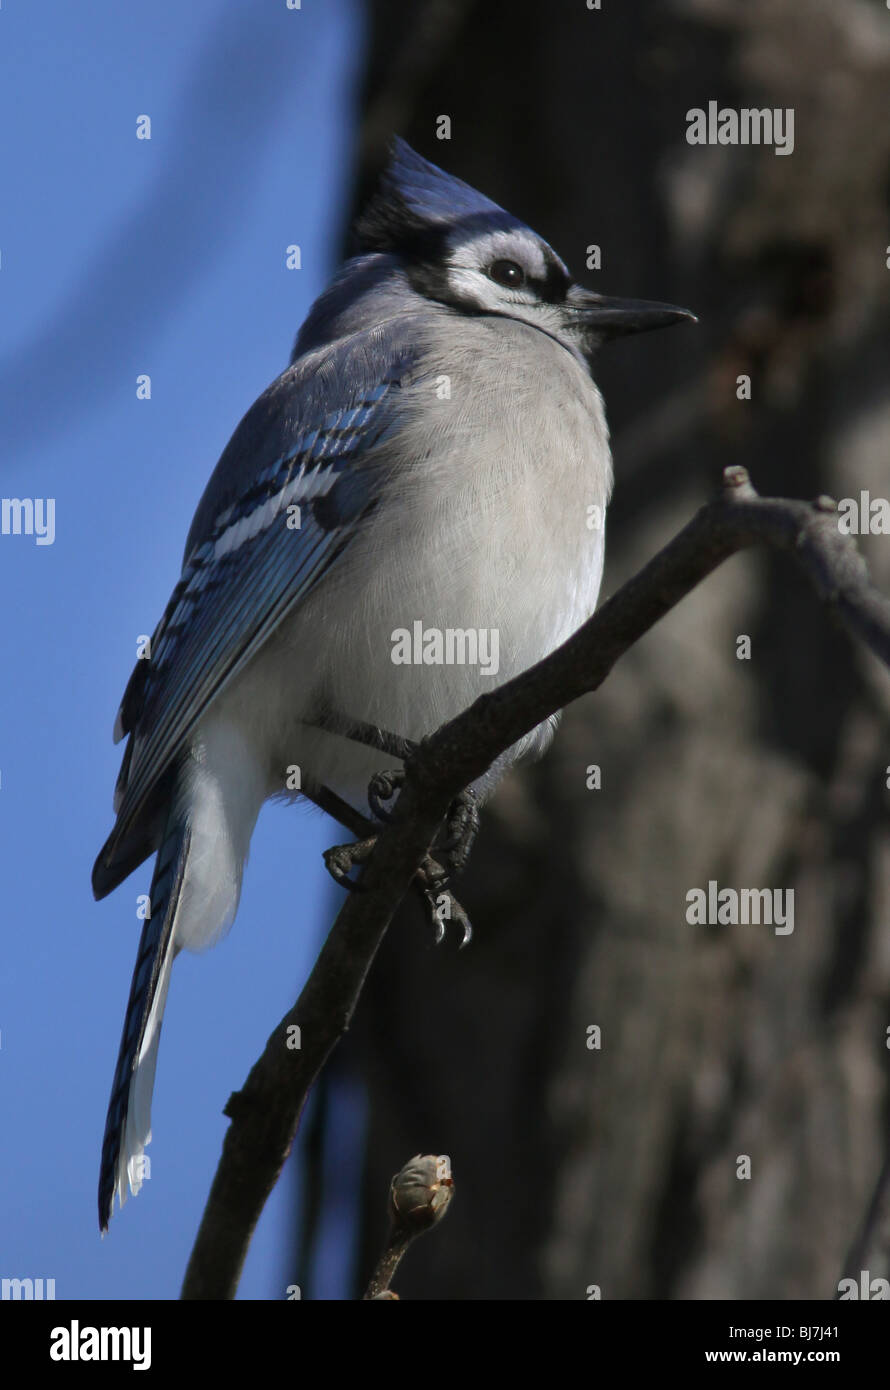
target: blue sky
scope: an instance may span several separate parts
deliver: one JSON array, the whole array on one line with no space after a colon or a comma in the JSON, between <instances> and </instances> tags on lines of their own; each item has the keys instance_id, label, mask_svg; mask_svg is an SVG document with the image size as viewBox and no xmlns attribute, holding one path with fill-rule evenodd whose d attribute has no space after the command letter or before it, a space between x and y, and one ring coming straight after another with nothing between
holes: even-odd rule
<instances>
[{"instance_id":1,"label":"blue sky","mask_svg":"<svg viewBox=\"0 0 890 1390\"><path fill-rule=\"evenodd\" d=\"M99 905L90 896L90 866L112 823L111 794L119 763L111 726L142 633L151 633L177 577L185 534L207 477L243 412L286 364L295 330L332 269L350 175L354 94L362 40L358 0L303 0L303 8L219 0L158 0L145 8L98 0L85 7L52 1L0 8L0 460L3 497L55 498L55 543L39 546L31 535L0 535L4 676L0 690L0 825L4 916L0 973L0 1276L55 1278L57 1298L176 1298L226 1128L221 1111L299 988L337 901L319 856L338 832L314 811L267 806L255 834L239 916L229 937L214 952L177 959L164 1025L154 1106L151 1179L99 1239L95 1195L104 1117L138 938L137 895L148 892L150 863ZM265 1212L248 1260L240 1297L283 1298L292 1194L283 1182ZM285 269L285 247L300 244L302 270ZM143 372L151 376L151 400L137 400L136 382ZM151 116L151 141L135 138L140 115Z\"/></svg>"}]
</instances>

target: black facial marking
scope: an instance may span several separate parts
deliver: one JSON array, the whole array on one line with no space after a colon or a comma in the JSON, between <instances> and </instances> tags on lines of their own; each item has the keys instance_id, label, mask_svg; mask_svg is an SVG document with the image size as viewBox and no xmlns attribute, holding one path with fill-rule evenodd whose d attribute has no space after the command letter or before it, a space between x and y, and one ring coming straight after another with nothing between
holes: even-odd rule
<instances>
[{"instance_id":1,"label":"black facial marking","mask_svg":"<svg viewBox=\"0 0 890 1390\"><path fill-rule=\"evenodd\" d=\"M456 219L452 223L418 226L403 222L397 251L414 288L425 297L458 307L466 312L482 312L471 296L456 293L450 279L455 249L463 243L475 242L480 235L499 230L509 233L521 232L521 227L511 215L505 213L498 217L487 212ZM525 290L544 303L562 304L572 280L556 254L543 243L544 274L531 273L527 263L527 251L520 236L514 253L495 256L488 265L479 265L478 270L503 288ZM520 278L506 270L508 266L519 268Z\"/></svg>"},{"instance_id":2,"label":"black facial marking","mask_svg":"<svg viewBox=\"0 0 890 1390\"><path fill-rule=\"evenodd\" d=\"M566 269L548 246L544 247L543 251L545 262L545 273L543 279L537 279L536 284L540 297L544 302L556 304L563 303L572 280Z\"/></svg>"}]
</instances>

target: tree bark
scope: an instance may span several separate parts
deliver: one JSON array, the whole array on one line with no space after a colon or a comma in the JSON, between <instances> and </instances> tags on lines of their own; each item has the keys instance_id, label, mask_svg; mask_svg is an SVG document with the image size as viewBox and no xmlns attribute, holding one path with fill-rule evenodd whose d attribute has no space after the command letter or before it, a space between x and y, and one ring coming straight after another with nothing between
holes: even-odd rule
<instances>
[{"instance_id":1,"label":"tree bark","mask_svg":"<svg viewBox=\"0 0 890 1390\"><path fill-rule=\"evenodd\" d=\"M880 1170L886 1144L890 906L890 681L875 661L832 627L788 562L761 551L736 559L700 587L624 659L600 691L571 709L545 761L510 774L487 809L462 896L477 934L467 951L437 948L420 916L407 910L385 941L345 1047L368 1087L367 1206L358 1288L385 1236L382 1193L407 1152L449 1153L456 1191L447 1225L404 1264L396 1285L403 1298L585 1298L595 1284L606 1298L831 1298ZM713 491L722 465L744 463L760 492L796 497L888 495L890 339L885 245L890 138L885 106L890 54L884 14L866 0L760 0L621 5L433 4L374 2L358 195L366 191L394 128L424 153L492 196L547 237L584 283L608 292L665 299L694 308L702 323L676 340L658 334L605 350L598 374L613 431L617 486L608 521L606 596L657 550ZM795 151L686 144L686 111L709 102L795 110ZM685 894L708 884L795 890L795 932L781 937L765 926L689 926ZM879 534L861 539L878 588L890 589L890 541ZM887 1243L871 1244L869 1274L888 1276ZM602 246L602 270L585 271L588 246ZM436 118L451 115L451 141L436 141ZM602 767L602 789L587 790L588 765ZM738 399L737 378L751 377L751 400ZM603 1030L600 1050L587 1048L589 1026ZM736 656L741 635L751 637L750 660Z\"/></svg>"}]
</instances>

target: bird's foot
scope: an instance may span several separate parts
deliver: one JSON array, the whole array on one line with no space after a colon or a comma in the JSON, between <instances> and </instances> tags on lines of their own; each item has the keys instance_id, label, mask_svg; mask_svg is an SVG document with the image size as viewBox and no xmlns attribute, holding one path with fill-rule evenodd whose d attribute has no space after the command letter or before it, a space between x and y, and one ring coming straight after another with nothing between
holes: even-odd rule
<instances>
[{"instance_id":1,"label":"bird's foot","mask_svg":"<svg viewBox=\"0 0 890 1390\"><path fill-rule=\"evenodd\" d=\"M393 768L377 773L372 778L368 788L368 803L373 815L380 821L386 824L392 823L395 818L394 809L387 805L404 785L405 777L405 770Z\"/></svg>"},{"instance_id":2,"label":"bird's foot","mask_svg":"<svg viewBox=\"0 0 890 1390\"><path fill-rule=\"evenodd\" d=\"M476 793L468 787L451 804L445 825L444 836L435 847L440 858L444 857L450 874L461 874L465 869L479 829L479 811Z\"/></svg>"},{"instance_id":3,"label":"bird's foot","mask_svg":"<svg viewBox=\"0 0 890 1390\"><path fill-rule=\"evenodd\" d=\"M448 886L451 876L465 868L479 825L478 807L475 794L469 789L456 798L449 811L443 833L435 847L437 857L428 854L417 872L414 882L434 926L437 944L444 940L447 922L454 921L460 926L462 934L461 946L465 946L471 938L472 928L466 913ZM367 861L377 841L377 834L372 834L351 844L335 846L323 853L326 866L337 883L350 890L357 890L361 883L351 877L352 870ZM404 783L405 775L403 769L390 769L375 775L369 784L368 795L370 809L378 821L388 824L394 820L394 811L390 804Z\"/></svg>"},{"instance_id":4,"label":"bird's foot","mask_svg":"<svg viewBox=\"0 0 890 1390\"><path fill-rule=\"evenodd\" d=\"M479 815L477 798L473 789L466 789L451 803L443 831L434 847L450 875L464 872L479 827ZM395 818L394 811L388 804L405 783L404 769L389 769L374 776L369 784L368 799L372 813L382 822L391 823Z\"/></svg>"},{"instance_id":5,"label":"bird's foot","mask_svg":"<svg viewBox=\"0 0 890 1390\"><path fill-rule=\"evenodd\" d=\"M323 852L324 861L329 873L340 886L350 891L358 891L362 884L350 877L352 869L365 863L369 857L377 841L376 834L352 843L334 846Z\"/></svg>"}]
</instances>

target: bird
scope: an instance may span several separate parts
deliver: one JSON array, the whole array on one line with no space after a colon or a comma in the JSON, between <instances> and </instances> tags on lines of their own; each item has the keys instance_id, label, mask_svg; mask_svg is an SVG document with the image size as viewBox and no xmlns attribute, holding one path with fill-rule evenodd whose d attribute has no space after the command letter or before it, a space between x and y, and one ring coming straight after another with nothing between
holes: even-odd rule
<instances>
[{"instance_id":1,"label":"bird","mask_svg":"<svg viewBox=\"0 0 890 1390\"><path fill-rule=\"evenodd\" d=\"M581 287L544 238L470 185L437 167L396 136L374 193L354 228L354 250L312 306L297 335L288 366L254 403L234 431L199 501L185 544L182 570L163 615L133 670L115 722L115 742L127 738L114 796L115 824L94 865L91 885L101 900L150 857L156 855L106 1118L98 1193L100 1230L106 1231L115 1206L141 1187L161 1026L174 958L218 942L235 918L250 840L262 804L275 797L367 813L369 781L394 764L393 749L408 747L466 708L478 695L530 667L565 641L596 609L604 562L604 517L613 482L609 432L592 365L599 346L616 337L695 319L689 311L668 304L611 297ZM559 719L554 715L510 748L472 789L481 803L516 759L543 753Z\"/></svg>"}]
</instances>

